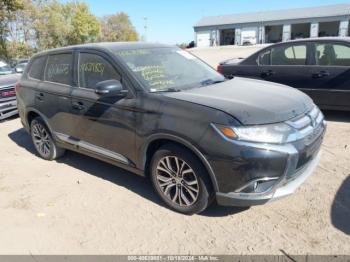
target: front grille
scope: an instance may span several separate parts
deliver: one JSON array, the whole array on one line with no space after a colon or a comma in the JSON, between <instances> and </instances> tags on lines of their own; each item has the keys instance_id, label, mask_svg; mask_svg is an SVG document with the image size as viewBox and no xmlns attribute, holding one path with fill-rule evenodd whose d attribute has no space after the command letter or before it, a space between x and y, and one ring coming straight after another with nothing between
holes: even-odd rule
<instances>
[{"instance_id":1,"label":"front grille","mask_svg":"<svg viewBox=\"0 0 350 262\"><path fill-rule=\"evenodd\" d=\"M303 140L304 144L303 149L299 153L296 169L297 171L303 169L315 156L318 152L321 146L322 140L322 134L324 130L324 125L323 123L324 117L321 111L320 111L316 105L312 110L305 114L289 121L287 121L287 124L298 130L299 136L298 138ZM290 176L293 177L294 173Z\"/></svg>"},{"instance_id":2,"label":"front grille","mask_svg":"<svg viewBox=\"0 0 350 262\"><path fill-rule=\"evenodd\" d=\"M298 130L299 135L298 139L305 139L305 144L308 145L312 144L319 136L322 132L323 130L323 126L322 124L324 119L323 115L316 105L312 110L305 114L301 116L286 122L289 125Z\"/></svg>"},{"instance_id":3,"label":"front grille","mask_svg":"<svg viewBox=\"0 0 350 262\"><path fill-rule=\"evenodd\" d=\"M305 167L307 163L309 163L316 155L321 147L322 141L321 137L319 136L312 144L308 146L301 152L299 152L299 155L297 164L296 169L297 171Z\"/></svg>"},{"instance_id":4,"label":"front grille","mask_svg":"<svg viewBox=\"0 0 350 262\"><path fill-rule=\"evenodd\" d=\"M8 87L2 88L0 90L0 101L5 101L9 99L7 98L12 98L16 96L15 88L12 86Z\"/></svg>"}]
</instances>

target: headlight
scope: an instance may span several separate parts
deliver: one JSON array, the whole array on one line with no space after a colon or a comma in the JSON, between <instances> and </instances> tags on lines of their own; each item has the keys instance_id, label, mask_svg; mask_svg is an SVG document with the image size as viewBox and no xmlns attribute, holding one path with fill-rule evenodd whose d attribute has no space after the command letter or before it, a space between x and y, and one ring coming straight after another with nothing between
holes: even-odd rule
<instances>
[{"instance_id":1,"label":"headlight","mask_svg":"<svg viewBox=\"0 0 350 262\"><path fill-rule=\"evenodd\" d=\"M254 142L279 144L294 141L296 140L296 130L284 123L277 123L279 124L259 125L255 126L235 127L230 127L215 125L215 127L221 134L230 139L246 141Z\"/></svg>"}]
</instances>

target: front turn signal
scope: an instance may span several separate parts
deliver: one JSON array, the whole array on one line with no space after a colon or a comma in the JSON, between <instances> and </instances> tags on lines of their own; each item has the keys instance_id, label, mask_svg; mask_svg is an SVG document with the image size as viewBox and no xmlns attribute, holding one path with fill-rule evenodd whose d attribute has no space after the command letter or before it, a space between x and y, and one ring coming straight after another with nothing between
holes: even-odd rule
<instances>
[{"instance_id":1,"label":"front turn signal","mask_svg":"<svg viewBox=\"0 0 350 262\"><path fill-rule=\"evenodd\" d=\"M233 139L237 139L238 137L236 133L234 132L232 128L228 127L219 127L220 132L225 136L228 138Z\"/></svg>"}]
</instances>

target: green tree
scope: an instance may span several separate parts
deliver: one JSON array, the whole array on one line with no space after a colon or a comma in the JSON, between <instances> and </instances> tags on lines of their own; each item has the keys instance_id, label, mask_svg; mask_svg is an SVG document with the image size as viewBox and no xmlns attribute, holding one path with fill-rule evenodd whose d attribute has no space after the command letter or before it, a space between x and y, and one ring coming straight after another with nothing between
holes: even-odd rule
<instances>
[{"instance_id":1,"label":"green tree","mask_svg":"<svg viewBox=\"0 0 350 262\"><path fill-rule=\"evenodd\" d=\"M77 44L91 42L95 42L99 38L101 29L100 24L96 17L89 13L89 10L87 4L82 3L78 5L76 10L72 16L71 27L71 31L68 38L69 44Z\"/></svg>"},{"instance_id":2,"label":"green tree","mask_svg":"<svg viewBox=\"0 0 350 262\"><path fill-rule=\"evenodd\" d=\"M24 58L31 57L37 50L34 48L25 43L21 42L18 42L8 41L6 45L6 48L8 59L19 58Z\"/></svg>"},{"instance_id":3,"label":"green tree","mask_svg":"<svg viewBox=\"0 0 350 262\"><path fill-rule=\"evenodd\" d=\"M32 29L32 24L35 20L37 14L35 5L33 4L33 0L22 0L22 8L12 13L9 23L8 28L9 32L8 33L8 41L21 42L25 43L34 40L34 33Z\"/></svg>"},{"instance_id":4,"label":"green tree","mask_svg":"<svg viewBox=\"0 0 350 262\"><path fill-rule=\"evenodd\" d=\"M102 32L101 41L110 41L108 42L115 41L139 41L139 36L137 32L132 24L128 15L123 12L121 12L114 15L106 16L101 19L101 26Z\"/></svg>"},{"instance_id":5,"label":"green tree","mask_svg":"<svg viewBox=\"0 0 350 262\"><path fill-rule=\"evenodd\" d=\"M19 0L1 0L0 3L0 57L7 59L8 57L6 46L7 37L8 37L9 29L8 25L12 15L16 11L23 8L22 2Z\"/></svg>"},{"instance_id":6,"label":"green tree","mask_svg":"<svg viewBox=\"0 0 350 262\"><path fill-rule=\"evenodd\" d=\"M90 14L88 6L86 3L81 3L77 1L62 3L55 1L47 1L46 3L38 5L38 15L33 27L36 33L37 45L40 50L59 47L69 45L96 41L100 35L100 25L96 17Z\"/></svg>"},{"instance_id":7,"label":"green tree","mask_svg":"<svg viewBox=\"0 0 350 262\"><path fill-rule=\"evenodd\" d=\"M2 45L2 49L6 50L6 58L18 58L24 56L29 56L34 52L69 45L100 41L135 41L139 39L138 35L129 18L126 13L119 13L99 19L90 13L88 4L75 0L62 1L58 0L1 0L0 4L1 10L0 15L7 19L2 19L0 22L5 33L1 33ZM9 5L6 8L4 3L18 3L15 5Z\"/></svg>"},{"instance_id":8,"label":"green tree","mask_svg":"<svg viewBox=\"0 0 350 262\"><path fill-rule=\"evenodd\" d=\"M70 14L67 14L67 11L64 5L56 1L51 1L49 2L41 3L36 6L37 12L37 16L33 24L33 30L35 31L37 43L36 44L39 50L59 47L67 44L67 37L71 31L70 18Z\"/></svg>"}]
</instances>

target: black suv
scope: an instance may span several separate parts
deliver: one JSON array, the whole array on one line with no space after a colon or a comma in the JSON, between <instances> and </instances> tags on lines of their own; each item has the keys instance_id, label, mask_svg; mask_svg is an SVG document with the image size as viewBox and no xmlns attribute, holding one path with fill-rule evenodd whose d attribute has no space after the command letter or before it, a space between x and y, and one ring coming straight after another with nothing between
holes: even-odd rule
<instances>
[{"instance_id":1,"label":"black suv","mask_svg":"<svg viewBox=\"0 0 350 262\"><path fill-rule=\"evenodd\" d=\"M322 114L309 97L295 89L268 82L239 78L228 80L197 58L179 48L157 44L133 43L104 43L75 46L52 50L38 54L31 59L17 87L18 108L23 125L30 133L37 152L44 159L53 160L63 155L65 149L74 150L119 166L137 174L150 177L156 191L166 204L177 211L188 214L202 212L215 197L220 205L250 206L264 203L291 194L312 173L319 159L319 151L325 130L325 122Z\"/></svg>"}]
</instances>

